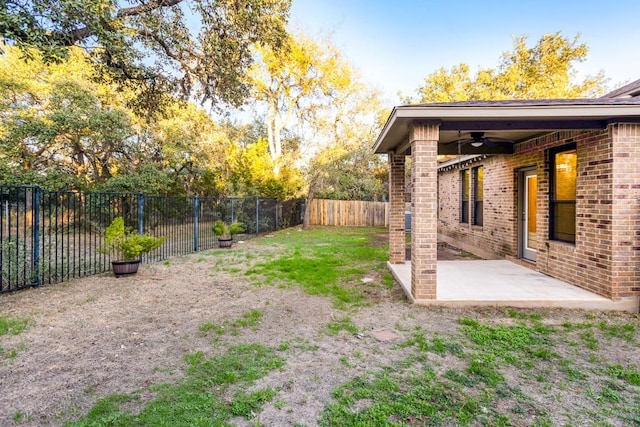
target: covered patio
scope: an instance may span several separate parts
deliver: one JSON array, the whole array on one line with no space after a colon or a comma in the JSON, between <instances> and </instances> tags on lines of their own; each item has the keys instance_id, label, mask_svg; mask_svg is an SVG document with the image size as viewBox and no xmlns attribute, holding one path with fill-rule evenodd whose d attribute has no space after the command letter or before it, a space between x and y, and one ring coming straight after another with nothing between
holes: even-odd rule
<instances>
[{"instance_id":1,"label":"covered patio","mask_svg":"<svg viewBox=\"0 0 640 427\"><path fill-rule=\"evenodd\" d=\"M395 106L374 147L377 153L388 155L390 216L389 235L389 267L411 301L416 304L542 306L573 307L637 311L639 298L637 255L640 247L637 243L639 216L638 178L640 174L636 161L640 139L640 98L565 100L473 101L451 103ZM488 177L494 186L488 196L507 202L504 206L491 207L491 225L486 217L484 227L460 218L478 238L477 248L486 248L499 261L446 262L436 260L441 210L438 180L438 155L457 155L456 163L470 170L475 159L503 159L503 166L493 167L500 173ZM548 235L553 223L548 222L550 157L557 145L572 144L578 147L579 182L589 184L578 188L577 207L578 239L571 244ZM518 204L522 199L518 186L524 170L532 170L540 183L537 205L538 216L530 219L537 223L537 265L534 257L531 269L503 259L526 259L515 237L522 229L523 214ZM410 262L405 253L405 212L408 208L405 196L407 186L410 190L412 240ZM458 203L449 195L449 210ZM406 171L409 158L411 171ZM553 277L559 277L575 286Z\"/></svg>"},{"instance_id":2,"label":"covered patio","mask_svg":"<svg viewBox=\"0 0 640 427\"><path fill-rule=\"evenodd\" d=\"M423 304L445 306L504 306L526 308L546 307L606 310L637 311L636 301L626 300L614 301L582 289L528 268L507 260L474 260L470 261L437 261L437 274L436 299L419 302ZM413 302L411 295L411 261L401 264L388 264L392 274L409 298Z\"/></svg>"}]
</instances>

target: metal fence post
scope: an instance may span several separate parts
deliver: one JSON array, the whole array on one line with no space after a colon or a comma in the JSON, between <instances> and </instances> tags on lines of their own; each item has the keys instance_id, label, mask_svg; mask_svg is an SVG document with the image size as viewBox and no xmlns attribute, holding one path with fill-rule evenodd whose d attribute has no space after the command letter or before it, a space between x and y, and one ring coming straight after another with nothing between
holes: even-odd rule
<instances>
[{"instance_id":1,"label":"metal fence post","mask_svg":"<svg viewBox=\"0 0 640 427\"><path fill-rule=\"evenodd\" d=\"M256 198L256 234L259 234L259 203L260 199L258 198Z\"/></svg>"},{"instance_id":2,"label":"metal fence post","mask_svg":"<svg viewBox=\"0 0 640 427\"><path fill-rule=\"evenodd\" d=\"M199 238L198 239L199 210L199 197L195 195L194 200L194 252L197 252L199 249L198 244Z\"/></svg>"},{"instance_id":3,"label":"metal fence post","mask_svg":"<svg viewBox=\"0 0 640 427\"><path fill-rule=\"evenodd\" d=\"M235 222L234 219L234 200L236 199L231 198L231 217L230 224L233 224Z\"/></svg>"},{"instance_id":4,"label":"metal fence post","mask_svg":"<svg viewBox=\"0 0 640 427\"><path fill-rule=\"evenodd\" d=\"M40 283L39 272L40 250L40 208L41 192L40 187L36 186L33 189L32 212L32 240L33 244L32 251L32 268L33 286L38 287Z\"/></svg>"},{"instance_id":5,"label":"metal fence post","mask_svg":"<svg viewBox=\"0 0 640 427\"><path fill-rule=\"evenodd\" d=\"M144 231L144 223L143 219L144 209L144 196L141 192L138 195L138 233L143 235Z\"/></svg>"}]
</instances>

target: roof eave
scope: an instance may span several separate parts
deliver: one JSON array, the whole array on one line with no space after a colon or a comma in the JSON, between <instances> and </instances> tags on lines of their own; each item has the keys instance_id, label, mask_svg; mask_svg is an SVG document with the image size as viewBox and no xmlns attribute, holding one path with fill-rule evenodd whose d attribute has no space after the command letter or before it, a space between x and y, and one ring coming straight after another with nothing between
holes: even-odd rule
<instances>
[{"instance_id":1,"label":"roof eave","mask_svg":"<svg viewBox=\"0 0 640 427\"><path fill-rule=\"evenodd\" d=\"M375 143L374 148L375 153L386 153L395 148L398 144L396 140L406 135L404 128L409 122L426 120L443 122L448 120L471 121L528 120L551 120L602 119L631 117L640 118L640 103L615 105L605 104L520 105L466 106L446 105L411 105L394 107L389 117ZM395 141L387 141L391 134ZM396 135L392 135L395 130Z\"/></svg>"}]
</instances>

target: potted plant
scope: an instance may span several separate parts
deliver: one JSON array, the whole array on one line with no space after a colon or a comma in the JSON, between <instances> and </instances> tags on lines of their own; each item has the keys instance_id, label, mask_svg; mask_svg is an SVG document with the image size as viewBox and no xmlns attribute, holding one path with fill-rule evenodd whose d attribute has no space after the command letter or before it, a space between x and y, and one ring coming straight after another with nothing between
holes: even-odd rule
<instances>
[{"instance_id":1,"label":"potted plant","mask_svg":"<svg viewBox=\"0 0 640 427\"><path fill-rule=\"evenodd\" d=\"M214 224L213 228L214 234L218 237L219 247L224 248L231 248L233 241L233 235L244 232L244 224L241 222L235 222L231 224L227 224L221 220L217 220Z\"/></svg>"},{"instance_id":2,"label":"potted plant","mask_svg":"<svg viewBox=\"0 0 640 427\"><path fill-rule=\"evenodd\" d=\"M166 237L157 237L147 234L140 234L127 227L126 229L123 217L116 217L106 229L104 244L99 248L99 252L110 255L113 271L116 277L135 274L137 273L140 262L140 256L158 248L165 242Z\"/></svg>"}]
</instances>

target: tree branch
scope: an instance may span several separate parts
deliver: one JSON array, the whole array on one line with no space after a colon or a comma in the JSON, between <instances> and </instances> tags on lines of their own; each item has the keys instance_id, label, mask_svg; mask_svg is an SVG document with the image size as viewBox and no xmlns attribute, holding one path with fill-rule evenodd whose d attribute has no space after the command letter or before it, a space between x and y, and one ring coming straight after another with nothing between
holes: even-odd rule
<instances>
[{"instance_id":1,"label":"tree branch","mask_svg":"<svg viewBox=\"0 0 640 427\"><path fill-rule=\"evenodd\" d=\"M148 12L155 9L165 7L170 7L180 3L185 0L157 0L149 3L131 7L127 8L120 9L117 13L116 17L135 16L144 13Z\"/></svg>"},{"instance_id":2,"label":"tree branch","mask_svg":"<svg viewBox=\"0 0 640 427\"><path fill-rule=\"evenodd\" d=\"M189 70L192 68L190 64L186 63L179 53L173 50L166 41L154 33L145 29L141 29L137 31L139 35L150 39L156 42L162 49L168 57L173 59L177 61L184 67Z\"/></svg>"},{"instance_id":3,"label":"tree branch","mask_svg":"<svg viewBox=\"0 0 640 427\"><path fill-rule=\"evenodd\" d=\"M119 18L135 16L160 8L173 6L180 3L185 0L157 0L149 3L117 10L116 17ZM69 46L88 38L95 34L94 30L93 30L88 27L82 27L74 30L65 35L61 34L57 35L64 39Z\"/></svg>"}]
</instances>

